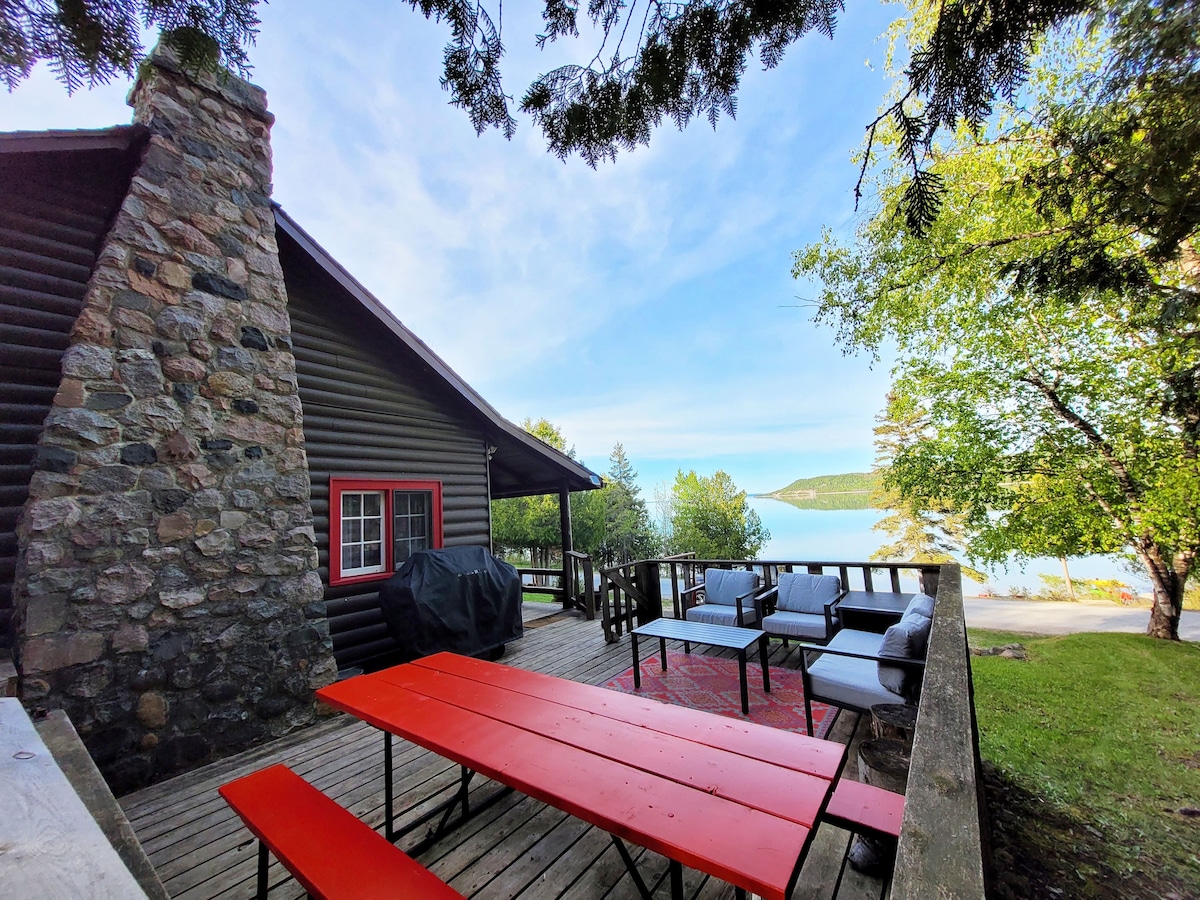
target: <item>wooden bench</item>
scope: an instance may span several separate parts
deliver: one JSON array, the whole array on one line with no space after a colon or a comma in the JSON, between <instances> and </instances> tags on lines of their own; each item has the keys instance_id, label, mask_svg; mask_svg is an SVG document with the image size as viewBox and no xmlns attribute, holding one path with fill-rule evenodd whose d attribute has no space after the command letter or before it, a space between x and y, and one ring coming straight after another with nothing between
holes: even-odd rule
<instances>
[{"instance_id":1,"label":"wooden bench","mask_svg":"<svg viewBox=\"0 0 1200 900\"><path fill-rule=\"evenodd\" d=\"M867 784L844 779L839 780L830 798L823 817L823 821L851 832L832 896L837 896L854 839L854 834L885 840L899 840L905 804L904 795ZM880 896L886 895L890 874L884 881Z\"/></svg>"},{"instance_id":2,"label":"wooden bench","mask_svg":"<svg viewBox=\"0 0 1200 900\"><path fill-rule=\"evenodd\" d=\"M352 814L280 763L219 787L220 794L259 840L257 898L266 900L268 849L312 896L321 900L369 900L401 897L434 900L463 900L463 897Z\"/></svg>"}]
</instances>

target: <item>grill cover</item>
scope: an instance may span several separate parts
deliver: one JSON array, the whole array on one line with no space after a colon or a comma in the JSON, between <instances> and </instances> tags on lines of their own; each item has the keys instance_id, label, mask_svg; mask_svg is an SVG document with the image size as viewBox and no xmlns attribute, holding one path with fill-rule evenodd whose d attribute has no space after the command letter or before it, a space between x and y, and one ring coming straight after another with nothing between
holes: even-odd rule
<instances>
[{"instance_id":1,"label":"grill cover","mask_svg":"<svg viewBox=\"0 0 1200 900\"><path fill-rule=\"evenodd\" d=\"M505 643L523 636L521 581L516 569L478 545L415 552L380 589L380 602L383 615L403 657L408 660L443 651L477 656L502 651Z\"/></svg>"}]
</instances>

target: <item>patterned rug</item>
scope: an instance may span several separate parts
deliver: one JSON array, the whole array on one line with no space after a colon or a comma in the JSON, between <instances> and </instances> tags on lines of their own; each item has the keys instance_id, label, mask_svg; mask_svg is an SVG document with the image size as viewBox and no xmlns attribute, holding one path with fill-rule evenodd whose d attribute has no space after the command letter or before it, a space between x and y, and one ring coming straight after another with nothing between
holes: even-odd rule
<instances>
[{"instance_id":1,"label":"patterned rug","mask_svg":"<svg viewBox=\"0 0 1200 900\"><path fill-rule=\"evenodd\" d=\"M763 693L760 665L747 662L750 715L742 715L737 660L705 655L699 652L688 654L668 650L668 672L662 672L656 647L653 653L641 660L641 690L634 690L632 667L604 684L603 687L731 717L745 719L774 728L806 733L802 676L799 671L772 667L770 672L771 694ZM833 722L837 709L821 703L813 703L814 735L824 738Z\"/></svg>"}]
</instances>

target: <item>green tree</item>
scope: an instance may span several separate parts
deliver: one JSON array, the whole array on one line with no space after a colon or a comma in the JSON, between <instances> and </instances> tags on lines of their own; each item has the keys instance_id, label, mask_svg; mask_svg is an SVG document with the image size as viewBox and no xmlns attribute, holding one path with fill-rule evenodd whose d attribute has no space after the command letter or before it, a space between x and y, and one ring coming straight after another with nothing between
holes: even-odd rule
<instances>
[{"instance_id":1,"label":"green tree","mask_svg":"<svg viewBox=\"0 0 1200 900\"><path fill-rule=\"evenodd\" d=\"M1008 109L982 135L963 130L939 154L935 169L946 187L944 213L930 228L927 240L916 240L896 215L905 201L895 173L883 171L879 213L860 225L852 247L829 236L796 256L795 274L821 280L817 319L834 323L845 346L875 351L886 345L899 348L892 391L929 412L929 434L894 458L886 482L919 507L944 499L963 512L972 556L998 562L1009 554L1061 556L1125 549L1141 562L1155 589L1149 634L1176 639L1184 586L1200 551L1200 272L1195 250L1200 212L1200 87L1197 6L1140 2L1126 6L1107 34L1109 44L1068 34L1044 53L1025 107Z\"/></svg>"},{"instance_id":2,"label":"green tree","mask_svg":"<svg viewBox=\"0 0 1200 900\"><path fill-rule=\"evenodd\" d=\"M245 75L248 65L245 48L257 35L257 0L26 0L0 3L0 72L10 91L29 76L37 62L45 59L69 91L106 82L116 75L130 76L146 51L140 41L143 28L160 28L164 41L177 51L185 67L211 70L221 65Z\"/></svg>"},{"instance_id":3,"label":"green tree","mask_svg":"<svg viewBox=\"0 0 1200 900\"><path fill-rule=\"evenodd\" d=\"M654 556L658 549L658 541L645 503L636 484L637 474L627 456L622 444L617 442L610 456L609 480L603 490L604 522L603 537L594 553L603 565L609 566Z\"/></svg>"},{"instance_id":4,"label":"green tree","mask_svg":"<svg viewBox=\"0 0 1200 900\"><path fill-rule=\"evenodd\" d=\"M700 476L693 469L687 473L678 470L670 498L671 553L694 551L701 559L754 559L770 536L756 512L748 507L746 491L739 491L728 474L718 469L712 476Z\"/></svg>"},{"instance_id":5,"label":"green tree","mask_svg":"<svg viewBox=\"0 0 1200 900\"><path fill-rule=\"evenodd\" d=\"M889 535L890 540L871 555L870 559L885 561L908 561L937 564L961 562L954 554L965 549L964 518L944 501L916 506L904 498L899 490L884 483L872 495L872 506L889 511L872 528ZM875 472L884 478L893 460L921 439L928 427L928 416L906 398L888 393L886 412L876 417L877 425L875 429L876 464ZM965 564L962 572L979 583L987 582L986 573Z\"/></svg>"},{"instance_id":6,"label":"green tree","mask_svg":"<svg viewBox=\"0 0 1200 900\"><path fill-rule=\"evenodd\" d=\"M562 548L561 526L558 499L556 495L535 495L525 497L509 498L492 501L492 533L494 545L503 550L515 550L528 553L532 566L550 568L553 550ZM535 421L527 417L520 425L525 431L571 458L575 458L575 448L568 448L559 428L543 417ZM572 533L576 531L577 503L572 503ZM580 530L586 532L587 524L585 511L580 510L582 521Z\"/></svg>"}]
</instances>

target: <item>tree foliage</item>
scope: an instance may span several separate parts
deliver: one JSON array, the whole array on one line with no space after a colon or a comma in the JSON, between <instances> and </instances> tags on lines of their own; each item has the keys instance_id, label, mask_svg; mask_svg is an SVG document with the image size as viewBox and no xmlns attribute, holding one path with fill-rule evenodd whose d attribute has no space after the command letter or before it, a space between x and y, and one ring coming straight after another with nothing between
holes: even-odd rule
<instances>
[{"instance_id":1,"label":"tree foliage","mask_svg":"<svg viewBox=\"0 0 1200 900\"><path fill-rule=\"evenodd\" d=\"M246 46L252 44L257 33L257 0L23 0L0 3L0 72L10 91L29 76L37 62L45 59L68 91L107 82L116 75L130 76L146 51L140 41L142 29L159 28L165 41L179 54L181 63L189 69L210 70L223 66L244 74L247 70Z\"/></svg>"},{"instance_id":2,"label":"tree foliage","mask_svg":"<svg viewBox=\"0 0 1200 900\"><path fill-rule=\"evenodd\" d=\"M875 430L876 462L875 474L879 479L879 486L872 494L872 506L888 511L872 528L889 536L890 540L871 555L871 559L896 562L905 561L936 564L961 563L956 554L965 550L965 531L963 517L945 500L915 504L908 500L894 486L885 486L884 477L893 462L906 450L921 440L929 429L928 416L909 399L889 393L886 411L878 416ZM987 581L987 574L969 565L962 565L963 573L981 584Z\"/></svg>"},{"instance_id":3,"label":"tree foliage","mask_svg":"<svg viewBox=\"0 0 1200 900\"><path fill-rule=\"evenodd\" d=\"M590 0L585 9L575 0L542 0L543 31L533 39L542 50L564 39L581 39L581 14L586 39L600 44L588 63L555 65L527 86L518 105L542 130L550 150L563 159L575 153L592 165L649 141L653 129L668 119L681 128L700 117L715 127L722 115L736 116L739 81L754 57L766 70L778 65L791 44L813 31L832 39L845 0L786 0L769 4L750 0ZM986 119L997 97L1011 98L1027 75L1029 51L1038 34L1075 14L1100 7L1101 0L949 0L931 7L934 24L913 50L900 97L870 128L890 120L904 137L896 147L913 176L899 208L918 233L929 225L940 201L941 177L923 167L924 156L938 132L963 120L975 128ZM162 28L184 53L186 64L222 64L244 71L246 45L254 39L256 0L77 0L58 3L29 0L0 4L0 60L10 89L26 77L39 59L47 59L69 89L132 71L142 50L138 40L139 26ZM414 10L449 27L441 83L479 132L495 127L510 138L515 132L514 100L504 87L501 70L504 47L502 3L491 9L480 0L407 0Z\"/></svg>"},{"instance_id":4,"label":"tree foliage","mask_svg":"<svg viewBox=\"0 0 1200 900\"><path fill-rule=\"evenodd\" d=\"M669 553L695 552L700 559L722 559L735 560L755 558L770 536L756 512L748 507L746 492L738 489L728 474L718 469L712 476L700 476L693 470L686 473L679 469L673 484L670 501L670 519L671 527Z\"/></svg>"},{"instance_id":5,"label":"tree foliage","mask_svg":"<svg viewBox=\"0 0 1200 900\"><path fill-rule=\"evenodd\" d=\"M830 236L796 255L795 275L821 279L817 318L834 324L844 345L874 351L891 344L900 350L892 388L898 398L928 411L929 435L896 455L886 481L919 507L946 500L963 512L972 555L997 562L1008 554L1064 556L1123 549L1139 558L1156 590L1150 633L1176 637L1182 592L1200 550L1200 274L1195 251L1200 200L1200 99L1195 5L1136 2L1125 8L1105 35L1071 33L1047 50L1026 103L990 120L986 135L962 129L938 157L935 169L945 186L944 213L918 241L897 215L905 199L895 173L881 172L881 206L847 247Z\"/></svg>"}]
</instances>

